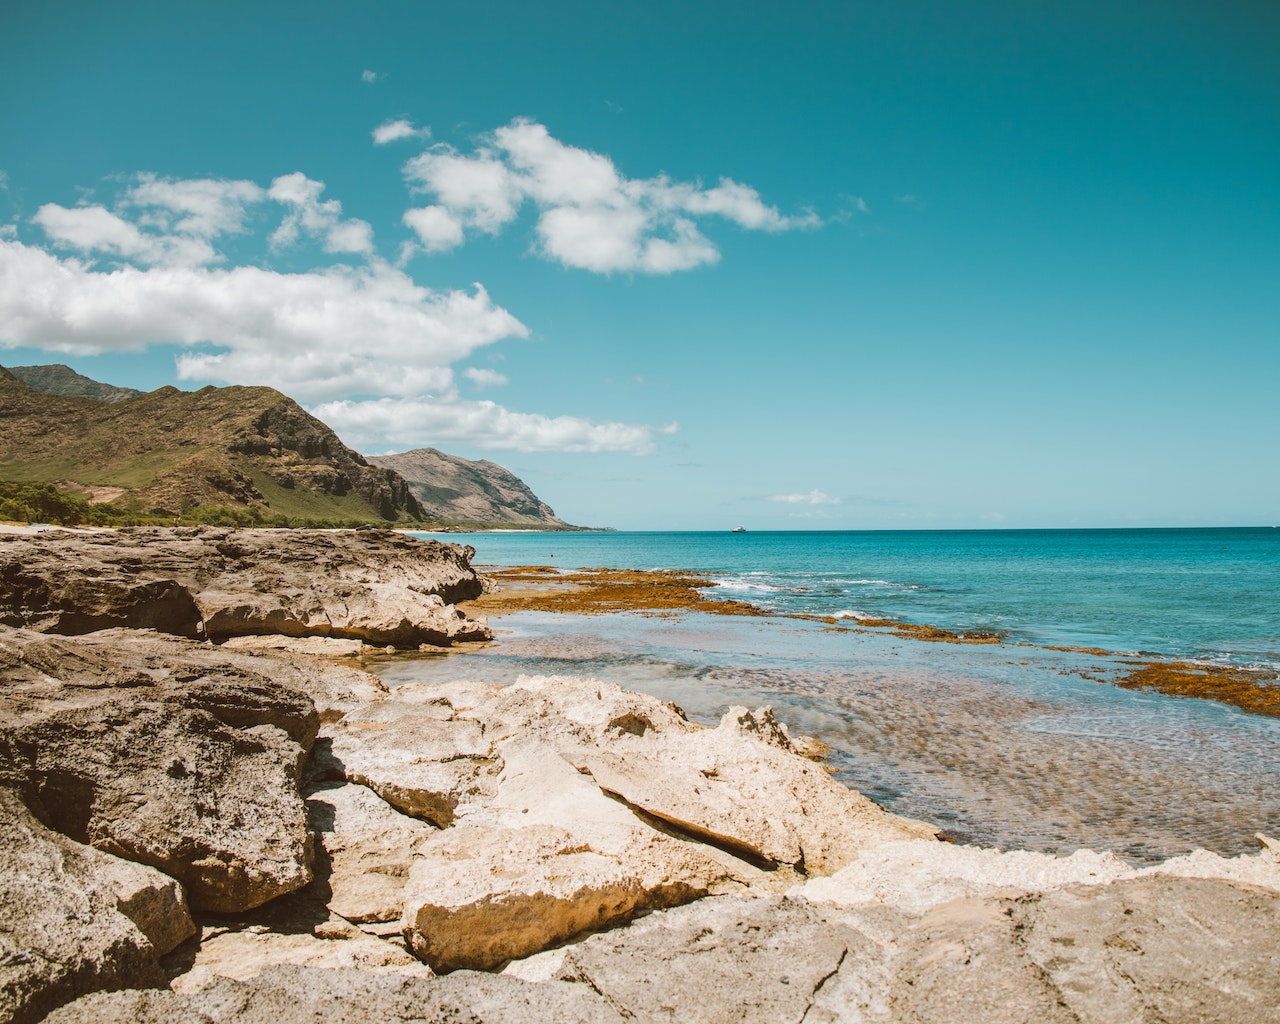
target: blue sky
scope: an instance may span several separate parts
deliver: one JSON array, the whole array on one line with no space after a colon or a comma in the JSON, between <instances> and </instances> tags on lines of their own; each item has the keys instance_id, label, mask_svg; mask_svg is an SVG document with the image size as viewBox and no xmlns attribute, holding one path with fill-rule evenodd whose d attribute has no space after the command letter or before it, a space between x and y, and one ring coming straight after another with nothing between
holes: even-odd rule
<instances>
[{"instance_id":1,"label":"blue sky","mask_svg":"<svg viewBox=\"0 0 1280 1024\"><path fill-rule=\"evenodd\" d=\"M1280 69L1280 7L1263 2L700 4L337 3L187 5L7 2L0 17L0 363L64 362L95 378L136 387L270 384L296 397L367 454L427 445L508 465L571 522L639 529L834 529L1263 524L1280 521Z\"/></svg>"}]
</instances>

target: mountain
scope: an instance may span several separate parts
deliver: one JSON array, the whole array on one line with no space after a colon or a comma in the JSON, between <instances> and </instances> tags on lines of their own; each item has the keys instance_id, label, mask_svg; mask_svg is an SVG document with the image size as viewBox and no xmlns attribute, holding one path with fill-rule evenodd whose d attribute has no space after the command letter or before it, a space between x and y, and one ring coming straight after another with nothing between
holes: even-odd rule
<instances>
[{"instance_id":1,"label":"mountain","mask_svg":"<svg viewBox=\"0 0 1280 1024\"><path fill-rule=\"evenodd\" d=\"M281 516L321 519L423 520L424 512L405 481L391 470L371 465L324 424L283 394L266 387L208 387L192 393L168 387L112 401L43 392L0 367L0 480L55 483L135 514L173 516L201 507L230 506L262 518ZM88 379L28 366L55 372L36 379Z\"/></svg>"},{"instance_id":2,"label":"mountain","mask_svg":"<svg viewBox=\"0 0 1280 1024\"><path fill-rule=\"evenodd\" d=\"M106 384L84 376L63 364L14 367L10 368L11 374L38 391L68 397L82 397L113 403L143 394L140 390Z\"/></svg>"},{"instance_id":3,"label":"mountain","mask_svg":"<svg viewBox=\"0 0 1280 1024\"><path fill-rule=\"evenodd\" d=\"M428 516L485 524L500 524L547 528L563 528L567 525L517 477L505 468L487 460L471 461L444 453L432 448L421 448L398 454L367 457L370 463L396 472L407 481L410 489Z\"/></svg>"}]
</instances>

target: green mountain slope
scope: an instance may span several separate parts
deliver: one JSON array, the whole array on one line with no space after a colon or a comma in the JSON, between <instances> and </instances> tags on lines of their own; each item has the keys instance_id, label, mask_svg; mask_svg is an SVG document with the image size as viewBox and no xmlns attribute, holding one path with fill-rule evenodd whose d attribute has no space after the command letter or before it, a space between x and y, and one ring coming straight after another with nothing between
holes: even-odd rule
<instances>
[{"instance_id":1,"label":"green mountain slope","mask_svg":"<svg viewBox=\"0 0 1280 1024\"><path fill-rule=\"evenodd\" d=\"M140 390L124 387L118 387L100 382L84 376L64 364L41 365L15 367L9 368L12 374L37 391L68 397L85 397L107 402L117 402L143 394Z\"/></svg>"},{"instance_id":2,"label":"green mountain slope","mask_svg":"<svg viewBox=\"0 0 1280 1024\"><path fill-rule=\"evenodd\" d=\"M0 367L0 479L51 483L110 499L119 508L141 514L175 515L208 506L228 506L266 515L328 519L370 519L422 521L423 512L404 480L392 471L372 465L340 441L335 432L284 395L266 387L208 387L193 393L169 387L112 402L40 392Z\"/></svg>"}]
</instances>

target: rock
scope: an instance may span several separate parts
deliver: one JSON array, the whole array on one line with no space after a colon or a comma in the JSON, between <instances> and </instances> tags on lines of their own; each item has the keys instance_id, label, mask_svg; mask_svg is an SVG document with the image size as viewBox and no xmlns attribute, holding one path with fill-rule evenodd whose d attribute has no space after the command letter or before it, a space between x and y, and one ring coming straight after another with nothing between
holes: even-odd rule
<instances>
[{"instance_id":1,"label":"rock","mask_svg":"<svg viewBox=\"0 0 1280 1024\"><path fill-rule=\"evenodd\" d=\"M1078 851L1066 858L1030 851L1003 851L917 840L886 843L859 852L849 864L831 876L810 879L791 893L815 903L855 906L879 903L908 914L922 915L937 905L955 900L1004 892L1040 893L1072 885L1105 884L1134 874L1134 869L1109 852Z\"/></svg>"},{"instance_id":2,"label":"rock","mask_svg":"<svg viewBox=\"0 0 1280 1024\"><path fill-rule=\"evenodd\" d=\"M194 908L225 912L241 910L305 885L311 878L311 843L297 786L301 760L315 737L319 720L309 698L257 669L272 666L242 654L238 661L210 646L153 634L112 631L73 639L0 628L0 693L6 712L0 723L0 784L12 786L43 822L76 841L161 870L182 882Z\"/></svg>"},{"instance_id":3,"label":"rock","mask_svg":"<svg viewBox=\"0 0 1280 1024\"><path fill-rule=\"evenodd\" d=\"M366 786L403 813L444 828L453 823L460 804L492 795L501 763L479 722L453 718L453 709L445 700L415 699L411 690L402 687L384 701L366 706L346 716L329 730L331 755L347 780Z\"/></svg>"},{"instance_id":4,"label":"rock","mask_svg":"<svg viewBox=\"0 0 1280 1024\"><path fill-rule=\"evenodd\" d=\"M624 929L590 938L566 950L557 977L596 990L627 1018L646 1021L677 1020L691 1024L718 1024L725 1021L766 1024L779 1021L884 1019L866 1011L883 998L881 983L889 953L848 920L831 920L815 907L784 899L712 899L646 918ZM847 965L872 981L862 999L848 1001L838 1017L809 1013L831 978Z\"/></svg>"},{"instance_id":5,"label":"rock","mask_svg":"<svg viewBox=\"0 0 1280 1024\"><path fill-rule=\"evenodd\" d=\"M404 894L404 935L411 948L438 971L493 967L508 959L525 957L589 930L618 925L641 913L727 892L776 891L790 884L812 864L819 871L858 845L933 831L892 817L835 783L821 769L792 752L789 737L768 711L733 710L719 730L708 730L689 722L670 705L593 680L524 678L505 690L454 697L472 706L459 713L440 692L429 687L409 688L338 723L333 750L349 778L364 782L404 810L403 784L390 791L386 781L417 753L412 769L419 801L431 782L437 800L449 795L448 813L433 820L450 828L420 843ZM488 755L494 766L484 785L465 795L444 794L443 771L463 760ZM376 777L365 765L375 757L386 758Z\"/></svg>"},{"instance_id":6,"label":"rock","mask_svg":"<svg viewBox=\"0 0 1280 1024\"><path fill-rule=\"evenodd\" d=\"M281 966L270 968L247 982L222 977L201 991L182 996L171 993L120 992L86 997L48 1017L47 1024L77 1024L90 1020L98 1024L307 1024L338 1019L347 1024L409 1024L413 1022L453 1022L473 1024L620 1024L624 1019L597 994L582 985L534 986L517 979L465 972L434 979L370 973L351 969L322 969Z\"/></svg>"},{"instance_id":7,"label":"rock","mask_svg":"<svg viewBox=\"0 0 1280 1024\"><path fill-rule=\"evenodd\" d=\"M328 906L333 912L350 921L360 923L399 921L404 908L404 893L415 846L434 830L428 825L400 813L368 789L360 785L327 783L309 793L307 800L309 822L319 846L317 852L327 863Z\"/></svg>"},{"instance_id":8,"label":"rock","mask_svg":"<svg viewBox=\"0 0 1280 1024\"><path fill-rule=\"evenodd\" d=\"M958 899L1009 893L1042 894L1073 886L1102 886L1125 879L1162 876L1224 880L1280 892L1280 857L1268 846L1256 855L1225 858L1204 850L1143 868L1133 867L1109 852L1077 851L1066 858L1032 851L1002 851L923 841L906 841L883 844L860 851L851 863L831 877L813 878L791 891L791 895L816 903L856 906L878 903L918 916L941 904Z\"/></svg>"},{"instance_id":9,"label":"rock","mask_svg":"<svg viewBox=\"0 0 1280 1024\"><path fill-rule=\"evenodd\" d=\"M753 715L742 708L732 708L716 729L660 735L643 748L623 751L605 750L585 756L581 763L602 788L678 831L766 867L787 866L808 874L828 874L847 864L861 849L895 839L935 837L934 827L886 813L866 798L832 780L822 768L795 753L788 738L765 708Z\"/></svg>"},{"instance_id":10,"label":"rock","mask_svg":"<svg viewBox=\"0 0 1280 1024\"><path fill-rule=\"evenodd\" d=\"M212 985L221 977L247 981L276 966L289 965L329 970L350 968L373 974L397 974L421 977L432 977L430 969L399 946L368 935L349 925L345 929L317 927L319 934L234 928L229 930L215 929L201 941L188 971L173 980L173 990L180 995L195 993Z\"/></svg>"},{"instance_id":11,"label":"rock","mask_svg":"<svg viewBox=\"0 0 1280 1024\"><path fill-rule=\"evenodd\" d=\"M18 1024L40 1020L47 1012L85 993L101 989L160 986L166 983L157 959L195 931L179 885L156 870L128 862L74 842L40 825L12 791L0 789L0 976L0 1019Z\"/></svg>"},{"instance_id":12,"label":"rock","mask_svg":"<svg viewBox=\"0 0 1280 1024\"><path fill-rule=\"evenodd\" d=\"M222 642L222 647L231 650L281 652L328 658L358 657L364 652L366 644L359 640L317 636L293 637L276 634L260 634L231 637Z\"/></svg>"},{"instance_id":13,"label":"rock","mask_svg":"<svg viewBox=\"0 0 1280 1024\"><path fill-rule=\"evenodd\" d=\"M514 739L504 746L504 766L494 799L483 808L471 807L455 826L419 843L404 893L403 933L411 949L440 973L461 968L492 969L508 959L528 956L588 930L617 925L645 911L680 905L716 892L745 891L753 883L766 884L762 873L715 850L669 837L648 827L563 759L533 744L519 745Z\"/></svg>"},{"instance_id":14,"label":"rock","mask_svg":"<svg viewBox=\"0 0 1280 1024\"><path fill-rule=\"evenodd\" d=\"M1150 877L1123 880L1101 887L1075 887L1017 900L959 900L936 907L913 930L896 962L892 990L896 1020L1024 1022L1028 1020L1098 1024L1151 1020L1179 1024L1205 1021L1256 1022L1280 1020L1280 973L1275 972L1275 922L1280 911L1280 895L1243 890L1223 881Z\"/></svg>"},{"instance_id":15,"label":"rock","mask_svg":"<svg viewBox=\"0 0 1280 1024\"><path fill-rule=\"evenodd\" d=\"M124 529L103 534L73 534L60 531L38 536L0 536L0 624L74 635L110 627L152 628L179 635L218 638L264 634L341 638L409 648L491 638L484 621L468 619L453 603L480 595L483 585L469 565L470 549L404 536L394 531L246 530L152 527Z\"/></svg>"},{"instance_id":16,"label":"rock","mask_svg":"<svg viewBox=\"0 0 1280 1024\"><path fill-rule=\"evenodd\" d=\"M542 825L500 831L462 824L426 840L411 870L408 897L403 923L405 937L414 953L440 974L461 968L489 970L508 960L545 949L586 930L604 928L631 918L643 894L638 878L616 859L594 852L563 829Z\"/></svg>"}]
</instances>

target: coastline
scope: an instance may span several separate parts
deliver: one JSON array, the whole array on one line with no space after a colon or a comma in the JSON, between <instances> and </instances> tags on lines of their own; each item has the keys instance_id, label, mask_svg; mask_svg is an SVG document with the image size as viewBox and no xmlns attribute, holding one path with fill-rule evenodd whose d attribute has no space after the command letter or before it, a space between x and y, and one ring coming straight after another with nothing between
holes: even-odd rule
<instances>
[{"instance_id":1,"label":"coastline","mask_svg":"<svg viewBox=\"0 0 1280 1024\"><path fill-rule=\"evenodd\" d=\"M872 617L830 616L780 612L748 601L714 597L706 592L716 585L712 577L682 570L628 570L608 568L573 570L536 566L483 567L501 589L471 601L469 607L488 615L530 611L594 615L618 612L649 614L676 614L684 612L763 617L768 616L822 623L832 632L862 633L875 632L927 643L1002 645L1089 655L1101 659L1098 681L1132 689L1145 689L1176 697L1209 700L1231 705L1247 713L1280 718L1280 679L1274 671L1173 658L1135 658L1132 654L1093 647L1067 647L1018 641L1010 643L988 631L959 632L927 624Z\"/></svg>"},{"instance_id":2,"label":"coastline","mask_svg":"<svg viewBox=\"0 0 1280 1024\"><path fill-rule=\"evenodd\" d=\"M0 1009L17 1024L199 1020L236 1024L342 1018L356 1022L482 1018L495 1024L678 1019L866 1021L912 1024L921 1020L1026 1020L1087 1011L1096 1001L1190 1024L1210 1005L1243 1022L1278 1000L1273 922L1280 909L1280 842L1258 834L1261 849L1227 857L1203 848L1134 862L1076 845L1071 856L940 841L939 823L877 805L845 771L854 743L871 739L870 762L906 768L907 748L939 756L945 798L987 783L979 764L998 749L1028 811L1049 793L1038 784L1101 783L1124 773L1131 753L1116 735L1090 740L1094 776L1066 764L1055 780L1027 774L1049 732L1017 730L1054 713L1050 693L1028 701L1009 691L1010 651L998 644L927 644L880 629L834 631L824 622L704 607L695 576L612 574L601 589L554 572L569 611L514 610L478 579L466 548L405 539L394 533L151 528L80 537L31 535L0 540L0 685L0 895L11 915L0 921ZM687 712L666 696L618 684L658 682L663 650L693 652L679 680L702 704ZM1059 792L1057 807L1076 807L1062 834L1078 840L1113 809L1078 789ZM839 676L814 651L858 643L861 675ZM848 731L824 764L814 728L824 716ZM942 650L1004 674L984 680L938 665ZM1203 771L1199 792L1178 792L1189 809L1216 798L1212 771ZM526 594L546 601L546 570L528 574ZM951 761L957 737L977 746L977 761ZM1080 655L1050 651L1035 655L1066 669ZM1177 722L1199 701L1161 701ZM1157 776L1148 794L1168 799L1177 784ZM1072 688L1097 685L1067 671L1054 686ZM776 709L751 705L778 681ZM695 662L725 656L728 672ZM641 615L620 610L645 594Z\"/></svg>"}]
</instances>

